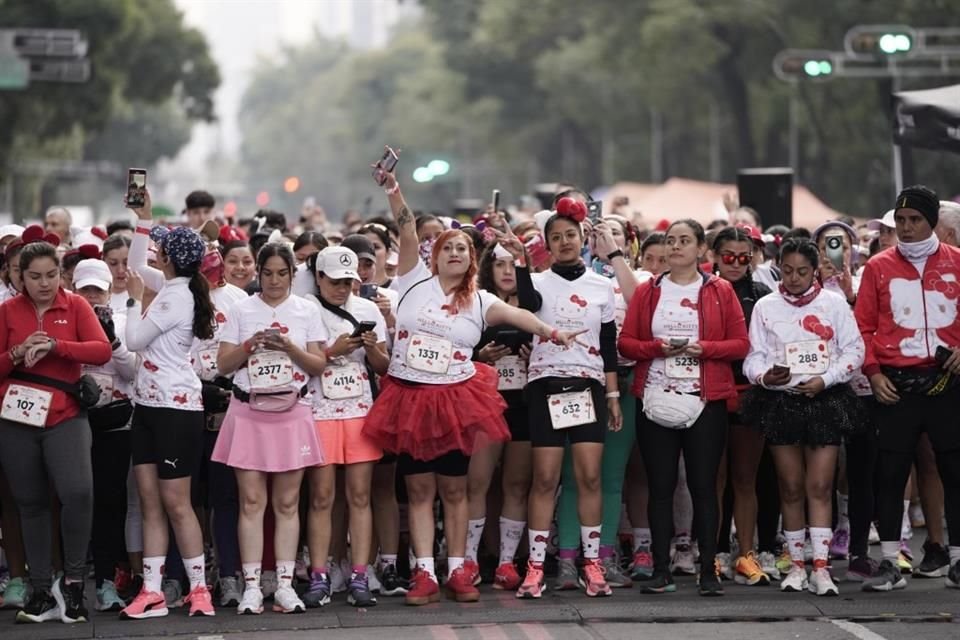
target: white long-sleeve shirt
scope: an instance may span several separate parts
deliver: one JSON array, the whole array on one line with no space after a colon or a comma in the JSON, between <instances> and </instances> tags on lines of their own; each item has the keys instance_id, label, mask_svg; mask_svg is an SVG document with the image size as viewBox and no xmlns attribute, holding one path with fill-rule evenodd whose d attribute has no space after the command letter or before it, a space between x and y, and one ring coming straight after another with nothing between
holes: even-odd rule
<instances>
[{"instance_id":1,"label":"white long-sleeve shirt","mask_svg":"<svg viewBox=\"0 0 960 640\"><path fill-rule=\"evenodd\" d=\"M843 296L823 289L814 300L803 306L798 307L791 304L777 291L759 300L754 308L749 330L750 350L743 364L744 375L752 382L759 385L764 374L776 364L786 364L790 358L787 349L797 349L801 352L815 353L821 360L825 354L829 362L823 374L794 374L787 385L772 388L784 390L792 388L818 375L823 379L826 388L848 382L861 369L865 352L864 345L852 311Z\"/></svg>"}]
</instances>

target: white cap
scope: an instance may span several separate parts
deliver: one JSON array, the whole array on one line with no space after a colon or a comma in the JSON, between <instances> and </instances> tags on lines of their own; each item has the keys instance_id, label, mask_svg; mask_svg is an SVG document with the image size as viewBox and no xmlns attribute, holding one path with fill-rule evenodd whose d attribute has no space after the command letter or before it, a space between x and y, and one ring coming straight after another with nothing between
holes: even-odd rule
<instances>
[{"instance_id":1,"label":"white cap","mask_svg":"<svg viewBox=\"0 0 960 640\"><path fill-rule=\"evenodd\" d=\"M74 289L80 289L86 286L95 286L102 290L107 291L111 290L112 280L112 275L106 263L101 260L95 259L85 259L76 264L73 275Z\"/></svg>"},{"instance_id":2,"label":"white cap","mask_svg":"<svg viewBox=\"0 0 960 640\"><path fill-rule=\"evenodd\" d=\"M867 226L871 231L879 231L882 226L893 229L896 227L894 216L895 211L892 209L885 213L885 215L880 219L875 219L868 221Z\"/></svg>"},{"instance_id":3,"label":"white cap","mask_svg":"<svg viewBox=\"0 0 960 640\"><path fill-rule=\"evenodd\" d=\"M103 240L98 236L93 233L90 229L85 228L76 232L72 233L72 245L75 247L79 247L83 245L93 245L102 250Z\"/></svg>"},{"instance_id":4,"label":"white cap","mask_svg":"<svg viewBox=\"0 0 960 640\"><path fill-rule=\"evenodd\" d=\"M357 255L348 248L340 246L331 246L324 249L317 254L316 269L317 273L324 273L327 278L338 280L348 278L361 281L357 271L358 263Z\"/></svg>"},{"instance_id":5,"label":"white cap","mask_svg":"<svg viewBox=\"0 0 960 640\"><path fill-rule=\"evenodd\" d=\"M550 210L542 210L535 214L534 215L534 219L541 233L541 234L545 234L545 229L547 221L554 215L554 212Z\"/></svg>"},{"instance_id":6,"label":"white cap","mask_svg":"<svg viewBox=\"0 0 960 640\"><path fill-rule=\"evenodd\" d=\"M25 229L23 226L16 224L8 224L6 225L0 226L0 240L7 237L12 236L20 237Z\"/></svg>"}]
</instances>

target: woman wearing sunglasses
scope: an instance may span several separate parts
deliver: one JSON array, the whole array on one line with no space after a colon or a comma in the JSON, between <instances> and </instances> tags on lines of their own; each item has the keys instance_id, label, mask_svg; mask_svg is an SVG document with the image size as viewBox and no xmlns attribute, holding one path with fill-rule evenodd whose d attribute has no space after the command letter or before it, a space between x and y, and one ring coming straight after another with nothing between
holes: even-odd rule
<instances>
[{"instance_id":1,"label":"woman wearing sunglasses","mask_svg":"<svg viewBox=\"0 0 960 640\"><path fill-rule=\"evenodd\" d=\"M729 514L726 509L720 509L725 518L721 523L718 559L722 574L740 584L753 585L768 585L772 575L779 579L779 573L776 568L776 539L779 511L778 495L775 489L764 494L765 499L762 519L758 520L757 476L764 450L763 434L757 429L746 425L739 414L739 397L728 403L728 418L729 422L727 460L721 463L718 486L721 497L728 482L732 492L733 519L736 525L740 555L732 565L729 544ZM717 234L713 246L717 275L732 284L742 309L748 328L754 306L757 301L771 292L767 286L753 280L751 267L757 247L746 230L739 227L726 227ZM734 378L739 392L745 392L751 386L742 371L742 360L733 364ZM757 527L759 556L754 553L753 547L755 526ZM768 484L776 487L772 465L768 465L772 476Z\"/></svg>"},{"instance_id":2,"label":"woman wearing sunglasses","mask_svg":"<svg viewBox=\"0 0 960 640\"><path fill-rule=\"evenodd\" d=\"M841 295L823 289L817 279L819 252L814 242L790 238L781 246L782 281L778 291L760 300L754 308L750 330L751 349L743 365L743 373L756 385L743 400L744 422L760 426L772 451L778 472L784 533L793 564L781 582L782 591L809 591L821 596L839 594L827 568L832 518L832 490L839 446L844 436L861 431L865 411L847 383L864 362L864 345L852 311ZM804 562L805 528L808 523L815 567L808 580Z\"/></svg>"}]
</instances>

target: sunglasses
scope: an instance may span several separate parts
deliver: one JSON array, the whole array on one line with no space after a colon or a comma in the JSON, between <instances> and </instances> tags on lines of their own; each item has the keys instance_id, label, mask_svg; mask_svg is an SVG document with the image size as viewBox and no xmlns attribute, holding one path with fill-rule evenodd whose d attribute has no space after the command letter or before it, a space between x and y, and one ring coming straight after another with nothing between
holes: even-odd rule
<instances>
[{"instance_id":1,"label":"sunglasses","mask_svg":"<svg viewBox=\"0 0 960 640\"><path fill-rule=\"evenodd\" d=\"M743 266L749 265L752 261L752 253L740 253L736 254L732 253L721 253L720 257L723 264L730 265L737 263Z\"/></svg>"}]
</instances>

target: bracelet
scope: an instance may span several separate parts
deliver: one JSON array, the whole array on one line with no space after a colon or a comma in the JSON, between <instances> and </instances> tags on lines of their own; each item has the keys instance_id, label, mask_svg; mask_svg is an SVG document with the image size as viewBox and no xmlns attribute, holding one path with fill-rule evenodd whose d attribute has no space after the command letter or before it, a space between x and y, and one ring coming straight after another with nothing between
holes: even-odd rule
<instances>
[{"instance_id":1,"label":"bracelet","mask_svg":"<svg viewBox=\"0 0 960 640\"><path fill-rule=\"evenodd\" d=\"M550 334L550 340L555 343L557 342L557 338L559 332L557 328L553 328Z\"/></svg>"},{"instance_id":2,"label":"bracelet","mask_svg":"<svg viewBox=\"0 0 960 640\"><path fill-rule=\"evenodd\" d=\"M617 257L624 257L623 251L619 249L618 249L613 252L607 255L607 257L608 261L612 260Z\"/></svg>"},{"instance_id":3,"label":"bracelet","mask_svg":"<svg viewBox=\"0 0 960 640\"><path fill-rule=\"evenodd\" d=\"M525 256L521 255L521 256L514 260L514 266L520 268L526 268L527 266Z\"/></svg>"},{"instance_id":4,"label":"bracelet","mask_svg":"<svg viewBox=\"0 0 960 640\"><path fill-rule=\"evenodd\" d=\"M400 189L399 183L397 182L392 188L384 190L387 195L394 195L398 193Z\"/></svg>"},{"instance_id":5,"label":"bracelet","mask_svg":"<svg viewBox=\"0 0 960 640\"><path fill-rule=\"evenodd\" d=\"M618 399L622 396L621 395L619 391L614 391L610 392L607 392L605 397L608 399Z\"/></svg>"}]
</instances>

